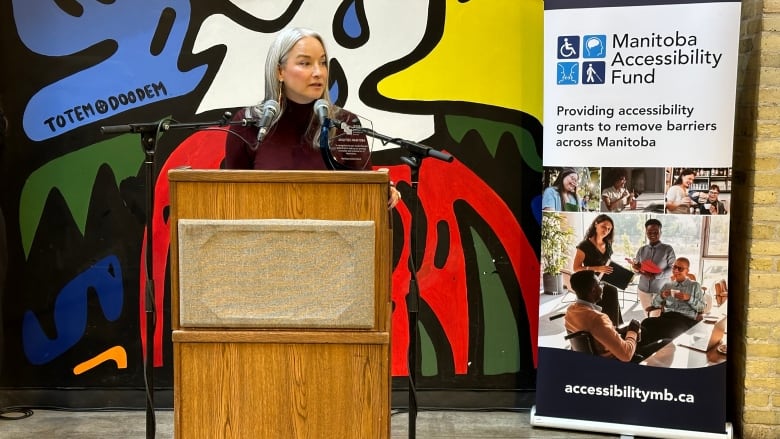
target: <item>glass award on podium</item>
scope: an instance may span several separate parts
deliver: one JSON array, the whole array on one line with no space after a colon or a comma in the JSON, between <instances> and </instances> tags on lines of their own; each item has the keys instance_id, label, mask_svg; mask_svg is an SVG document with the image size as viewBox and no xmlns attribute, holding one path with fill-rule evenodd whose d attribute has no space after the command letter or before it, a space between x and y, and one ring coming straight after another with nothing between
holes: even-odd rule
<instances>
[{"instance_id":1,"label":"glass award on podium","mask_svg":"<svg viewBox=\"0 0 780 439\"><path fill-rule=\"evenodd\" d=\"M372 122L340 108L336 108L332 119L327 119L325 125L322 129L320 140L320 148L326 164L330 169L339 170L370 170L370 160L373 143L373 139L364 134L364 129L368 128L368 132L372 132Z\"/></svg>"}]
</instances>

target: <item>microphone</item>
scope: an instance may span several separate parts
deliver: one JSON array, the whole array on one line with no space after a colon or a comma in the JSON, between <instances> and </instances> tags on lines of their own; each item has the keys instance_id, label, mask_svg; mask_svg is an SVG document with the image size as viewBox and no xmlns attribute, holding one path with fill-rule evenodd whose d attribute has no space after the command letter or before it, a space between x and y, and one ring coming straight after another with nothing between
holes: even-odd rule
<instances>
[{"instance_id":1,"label":"microphone","mask_svg":"<svg viewBox=\"0 0 780 439\"><path fill-rule=\"evenodd\" d=\"M280 109L279 103L274 100L268 100L263 104L262 109L262 115L260 121L256 124L259 128L257 138L257 142L258 144L262 142L268 131L269 126L274 117L276 116ZM254 113L254 110L258 108L256 107L252 109Z\"/></svg>"},{"instance_id":2,"label":"microphone","mask_svg":"<svg viewBox=\"0 0 780 439\"><path fill-rule=\"evenodd\" d=\"M329 107L330 107L328 103L325 99L320 99L315 102L314 106L314 110L318 117L320 125L323 126L325 125L325 121L328 115Z\"/></svg>"}]
</instances>

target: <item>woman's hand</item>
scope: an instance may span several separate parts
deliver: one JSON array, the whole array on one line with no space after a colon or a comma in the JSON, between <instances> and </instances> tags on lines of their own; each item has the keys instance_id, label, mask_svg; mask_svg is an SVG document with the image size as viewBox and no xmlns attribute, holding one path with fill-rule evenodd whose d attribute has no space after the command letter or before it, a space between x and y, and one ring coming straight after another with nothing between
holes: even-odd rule
<instances>
[{"instance_id":1,"label":"woman's hand","mask_svg":"<svg viewBox=\"0 0 780 439\"><path fill-rule=\"evenodd\" d=\"M389 209L394 208L401 200L401 194L394 185L391 180L390 185L390 190L388 202L387 204ZM383 172L389 172L389 168L380 168L376 171Z\"/></svg>"},{"instance_id":2,"label":"woman's hand","mask_svg":"<svg viewBox=\"0 0 780 439\"><path fill-rule=\"evenodd\" d=\"M390 196L388 202L388 208L392 209L393 208L401 201L401 193L394 186L390 186Z\"/></svg>"}]
</instances>

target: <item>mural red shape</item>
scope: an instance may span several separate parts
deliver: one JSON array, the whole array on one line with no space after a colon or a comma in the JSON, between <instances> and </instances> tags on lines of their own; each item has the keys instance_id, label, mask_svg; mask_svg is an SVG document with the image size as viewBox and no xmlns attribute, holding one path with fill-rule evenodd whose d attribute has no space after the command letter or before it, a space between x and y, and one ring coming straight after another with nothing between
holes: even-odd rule
<instances>
[{"instance_id":1,"label":"mural red shape","mask_svg":"<svg viewBox=\"0 0 780 439\"><path fill-rule=\"evenodd\" d=\"M153 366L162 367L163 333L164 322L169 316L164 314L165 279L167 268L167 257L170 244L170 227L163 213L170 204L169 184L166 173L171 169L187 166L196 169L218 169L224 156L225 132L217 130L205 130L196 133L184 140L170 155L160 171L155 187L152 227L153 253L153 274L156 322L153 335L154 345ZM144 292L146 287L145 272L141 270L139 297L140 334L144 353L146 355L147 332L145 314L145 297ZM147 243L143 242L140 267L145 267Z\"/></svg>"},{"instance_id":2,"label":"mural red shape","mask_svg":"<svg viewBox=\"0 0 780 439\"><path fill-rule=\"evenodd\" d=\"M539 279L540 266L534 251L511 210L491 188L468 168L458 161L447 163L437 160L425 160L420 170L418 196L429 226L425 242L425 253L418 265L417 279L421 297L431 308L441 324L453 352L455 373L462 374L467 373L469 336L468 308L465 259L453 205L460 199L473 207L492 229L507 251L512 267L521 289L529 323L534 360L536 365L538 321ZM156 326L154 336L154 367L162 366L163 321L167 317L163 312L165 276L170 240L170 229L162 214L170 202L167 171L184 165L196 169L218 169L224 155L225 131L205 130L194 134L182 142L171 154L161 170L155 187L153 220L154 268ZM397 376L407 375L408 319L405 298L411 277L408 269L409 241L405 235L399 263L393 273L392 297L396 305L392 318L392 375ZM446 222L450 232L449 252L445 265L438 269L433 262L438 238L436 224L442 221ZM392 181L410 183L410 170L405 165L389 167ZM396 207L403 222L403 231L409 231L412 215L403 203ZM140 303L139 315L144 316L145 302L144 298L145 280L141 272ZM140 320L142 344L146 342L146 325L143 316ZM146 248L144 242L141 258L143 267Z\"/></svg>"},{"instance_id":3,"label":"mural red shape","mask_svg":"<svg viewBox=\"0 0 780 439\"><path fill-rule=\"evenodd\" d=\"M533 249L511 210L491 188L467 167L457 160L451 163L428 159L424 161L419 173L418 196L423 214L427 217L427 235L425 239L425 253L418 263L417 280L421 298L428 304L439 320L452 348L455 373L466 374L469 360L468 355L469 329L465 257L453 206L458 199L466 202L487 222L507 251L513 270L521 288L529 322L535 365L538 326L539 280L539 262ZM394 376L408 375L407 352L409 340L407 307L405 300L411 276L407 264L410 241L406 236L400 261L393 274L393 299L396 305L393 316L392 371ZM436 224L445 221L450 232L446 262L440 269L435 266L434 260L438 237ZM391 168L392 180L409 183L410 171L405 165ZM402 218L404 231L408 231L411 225L411 213L402 205L397 207Z\"/></svg>"}]
</instances>

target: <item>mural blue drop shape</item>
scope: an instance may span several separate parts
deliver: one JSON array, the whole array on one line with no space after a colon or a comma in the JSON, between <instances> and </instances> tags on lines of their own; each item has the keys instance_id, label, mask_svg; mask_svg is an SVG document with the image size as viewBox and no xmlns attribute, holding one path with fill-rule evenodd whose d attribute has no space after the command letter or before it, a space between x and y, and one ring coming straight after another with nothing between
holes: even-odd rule
<instances>
[{"instance_id":1,"label":"mural blue drop shape","mask_svg":"<svg viewBox=\"0 0 780 439\"><path fill-rule=\"evenodd\" d=\"M329 95L333 104L340 106L344 106L348 98L349 88L348 80L337 58L332 58L330 62L329 71Z\"/></svg>"},{"instance_id":2,"label":"mural blue drop shape","mask_svg":"<svg viewBox=\"0 0 780 439\"><path fill-rule=\"evenodd\" d=\"M361 36L363 32L360 22L358 18L356 6L354 0L348 8L344 16L343 22L342 22L345 33L351 38L357 38Z\"/></svg>"},{"instance_id":3,"label":"mural blue drop shape","mask_svg":"<svg viewBox=\"0 0 780 439\"><path fill-rule=\"evenodd\" d=\"M329 90L331 102L337 102L339 97L339 85L337 80L330 88Z\"/></svg>"}]
</instances>

